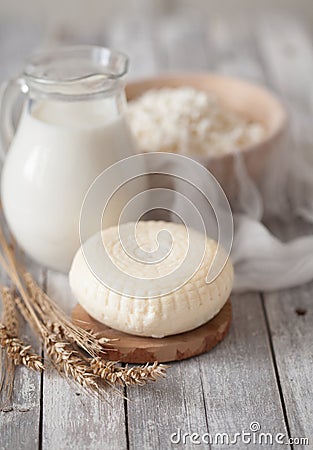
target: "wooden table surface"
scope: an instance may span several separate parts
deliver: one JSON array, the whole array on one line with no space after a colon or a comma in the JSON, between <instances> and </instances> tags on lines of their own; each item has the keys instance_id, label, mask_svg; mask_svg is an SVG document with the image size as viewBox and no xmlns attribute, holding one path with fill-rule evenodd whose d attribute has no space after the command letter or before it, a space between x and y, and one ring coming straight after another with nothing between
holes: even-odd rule
<instances>
[{"instance_id":1,"label":"wooden table surface","mask_svg":"<svg viewBox=\"0 0 313 450\"><path fill-rule=\"evenodd\" d=\"M227 433L232 436L242 430L249 431L251 422L258 422L263 432L286 434L286 438L309 438L313 449L313 400L312 396L313 354L313 282L297 288L270 293L247 293L243 295L233 295L233 322L229 336L210 353L171 365L166 380L143 387L126 388L127 401L109 392L109 403L103 403L86 397L54 372L48 371L41 376L18 367L16 378L12 406L0 412L0 448L13 450L24 449L118 449L221 448L310 448L305 445L258 445L239 443L230 446L194 444L187 437L187 444L171 444L171 434L180 429L182 433ZM291 17L267 15L251 22L243 17L231 20L205 12L184 10L160 18L148 9L144 14L138 15L122 15L113 22L107 21L100 32L80 36L61 29L59 34L45 39L45 46L56 41L94 43L115 47L127 53L131 59L131 77L144 76L166 71L207 70L241 77L265 84L283 97L290 110L295 151L300 150L302 134L312 128L313 90L313 57L312 36L304 24ZM41 42L42 36L35 26L0 20L0 75L1 81L18 70L24 58ZM73 303L65 276L35 267L36 275L50 294L69 312ZM32 332L24 325L23 332L29 339ZM35 339L31 338L36 349L40 351ZM293 226L294 235L302 231Z\"/></svg>"}]
</instances>

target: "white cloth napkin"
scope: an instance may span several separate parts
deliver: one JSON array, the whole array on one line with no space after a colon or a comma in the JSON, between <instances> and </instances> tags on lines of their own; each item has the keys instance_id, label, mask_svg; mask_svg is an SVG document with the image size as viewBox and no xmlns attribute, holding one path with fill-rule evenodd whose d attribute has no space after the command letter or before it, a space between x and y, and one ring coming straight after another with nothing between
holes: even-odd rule
<instances>
[{"instance_id":1,"label":"white cloth napkin","mask_svg":"<svg viewBox=\"0 0 313 450\"><path fill-rule=\"evenodd\" d=\"M243 194L251 196L246 200L242 194L241 199L243 214L234 214L235 232L231 256L234 264L235 273L234 292L241 292L249 290L258 291L269 291L288 288L303 284L313 279L313 167L311 133L301 134L303 141L296 149L289 145L276 152L269 163L266 171L263 176L263 183L257 188L248 176L244 176ZM284 221L293 221L297 215L312 225L312 233L308 235L283 242L272 234L262 223L264 212L270 218L274 215ZM241 179L245 168L240 167L239 175Z\"/></svg>"},{"instance_id":2,"label":"white cloth napkin","mask_svg":"<svg viewBox=\"0 0 313 450\"><path fill-rule=\"evenodd\" d=\"M282 242L277 238L271 234L269 230L260 222L245 215L237 214L234 217L235 232L231 257L234 264L235 275L234 292L252 291L269 291L292 287L309 281L313 279L313 236L306 236L294 239L288 242Z\"/></svg>"}]
</instances>

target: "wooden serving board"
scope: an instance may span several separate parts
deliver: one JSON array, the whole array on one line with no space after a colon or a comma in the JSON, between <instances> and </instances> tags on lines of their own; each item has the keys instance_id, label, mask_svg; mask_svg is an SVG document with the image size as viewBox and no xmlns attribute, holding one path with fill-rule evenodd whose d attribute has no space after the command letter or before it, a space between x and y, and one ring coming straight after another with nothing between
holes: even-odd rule
<instances>
[{"instance_id":1,"label":"wooden serving board","mask_svg":"<svg viewBox=\"0 0 313 450\"><path fill-rule=\"evenodd\" d=\"M108 359L115 361L128 362L128 363L167 362L181 360L204 353L211 349L225 337L229 329L231 321L231 304L229 299L220 312L211 320L202 326L188 332L163 338L153 338L136 336L124 333L106 326L94 319L78 304L74 308L72 312L72 318L75 323L83 328L92 330L110 339L118 339L113 343L114 349L108 351Z\"/></svg>"}]
</instances>

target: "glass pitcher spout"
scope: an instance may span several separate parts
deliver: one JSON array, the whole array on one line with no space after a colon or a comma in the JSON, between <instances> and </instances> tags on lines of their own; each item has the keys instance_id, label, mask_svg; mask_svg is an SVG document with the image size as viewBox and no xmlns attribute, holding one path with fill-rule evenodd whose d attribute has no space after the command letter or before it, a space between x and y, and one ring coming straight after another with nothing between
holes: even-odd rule
<instances>
[{"instance_id":1,"label":"glass pitcher spout","mask_svg":"<svg viewBox=\"0 0 313 450\"><path fill-rule=\"evenodd\" d=\"M26 65L23 74L23 78L27 87L23 90L30 89L38 94L45 95L49 95L49 97L59 99L66 95L66 100L80 100L84 97L97 97L111 94L113 90L121 90L124 86L124 79L128 69L128 57L122 53L106 48L94 46L75 46L73 47L66 47L50 51L36 54Z\"/></svg>"}]
</instances>

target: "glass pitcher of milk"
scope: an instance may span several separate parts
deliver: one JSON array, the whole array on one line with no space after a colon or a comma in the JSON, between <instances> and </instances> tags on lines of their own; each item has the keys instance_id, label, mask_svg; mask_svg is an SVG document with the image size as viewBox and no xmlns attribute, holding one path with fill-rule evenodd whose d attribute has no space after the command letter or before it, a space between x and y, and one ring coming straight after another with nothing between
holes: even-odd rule
<instances>
[{"instance_id":1,"label":"glass pitcher of milk","mask_svg":"<svg viewBox=\"0 0 313 450\"><path fill-rule=\"evenodd\" d=\"M1 192L3 210L10 228L18 243L32 258L46 266L61 271L68 271L74 255L79 246L79 216L84 197L89 187L98 175L111 164L135 153L135 146L125 118L126 97L124 88L128 62L125 55L105 48L85 46L81 47L67 47L37 55L27 64L21 77L8 83L3 91L1 109L2 140L7 153L4 157ZM16 128L11 124L17 97L24 93L24 105ZM119 211L111 213L111 222L107 226L116 224ZM93 229L92 213L90 219Z\"/></svg>"}]
</instances>

